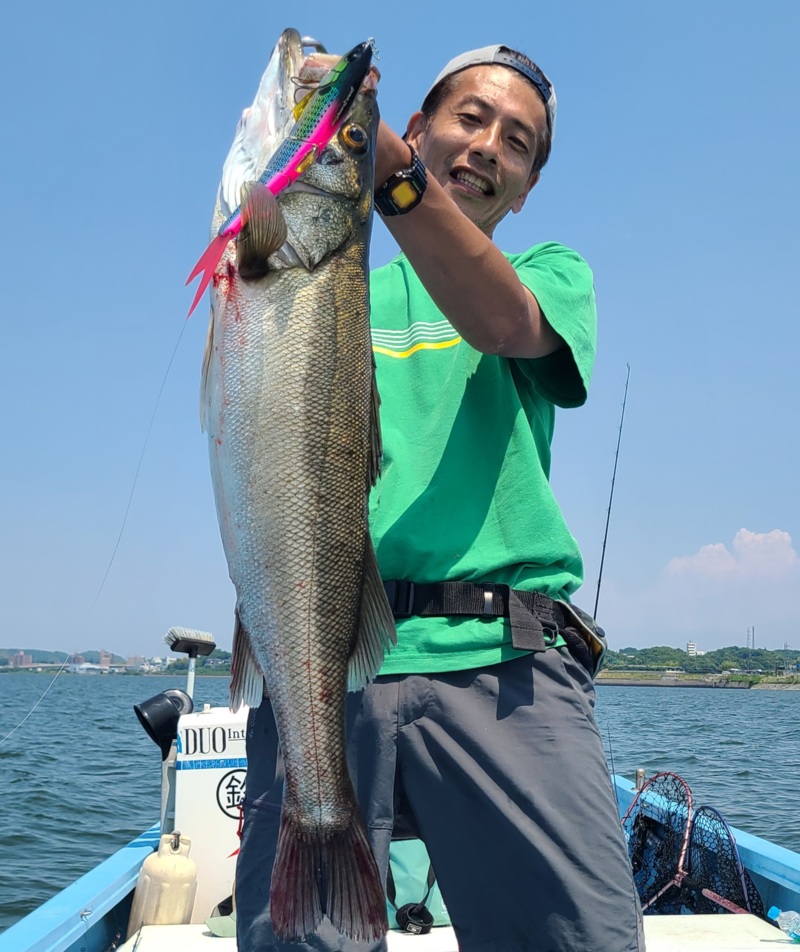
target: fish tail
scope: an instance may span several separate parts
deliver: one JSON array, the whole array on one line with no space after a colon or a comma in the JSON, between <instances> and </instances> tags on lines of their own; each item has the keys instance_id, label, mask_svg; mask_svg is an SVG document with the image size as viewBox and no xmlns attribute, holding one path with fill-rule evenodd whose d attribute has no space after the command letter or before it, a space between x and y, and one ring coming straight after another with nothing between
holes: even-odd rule
<instances>
[{"instance_id":1,"label":"fish tail","mask_svg":"<svg viewBox=\"0 0 800 952\"><path fill-rule=\"evenodd\" d=\"M356 941L376 941L388 932L385 892L360 814L354 810L350 826L327 846L327 869L326 912L336 930Z\"/></svg>"},{"instance_id":2,"label":"fish tail","mask_svg":"<svg viewBox=\"0 0 800 952\"><path fill-rule=\"evenodd\" d=\"M299 940L317 930L325 913L338 931L356 941L376 941L388 932L385 896L377 866L360 815L354 810L349 824L343 830L308 833L283 811L270 895L270 911L273 930L279 939L291 941Z\"/></svg>"}]
</instances>

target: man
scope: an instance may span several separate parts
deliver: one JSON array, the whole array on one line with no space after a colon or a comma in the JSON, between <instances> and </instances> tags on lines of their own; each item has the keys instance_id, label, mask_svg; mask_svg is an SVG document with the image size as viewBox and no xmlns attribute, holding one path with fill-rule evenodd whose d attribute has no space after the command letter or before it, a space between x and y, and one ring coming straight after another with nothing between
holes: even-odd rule
<instances>
[{"instance_id":1,"label":"man","mask_svg":"<svg viewBox=\"0 0 800 952\"><path fill-rule=\"evenodd\" d=\"M380 871L386 871L391 834L418 835L425 841L462 951L577 950L616 952L643 948L641 920L600 738L593 717L593 682L604 642L589 618L568 605L569 596L582 582L582 560L548 484L554 409L583 404L594 358L595 314L591 271L577 254L552 242L506 257L490 239L507 212L520 212L549 155L556 115L553 86L535 64L510 48L493 46L465 54L446 65L402 138L381 123L376 160L376 207L404 253L371 276L372 319L384 443L383 475L371 498L371 527L381 569L397 619L398 642L375 682L351 700L348 716L350 765ZM263 754L269 744L277 758L271 715L266 704L250 719L249 743L259 750L259 767L251 763L237 891L240 951L282 947L272 935L263 880L248 872L273 860L282 774ZM364 949L338 935L325 921L319 933L292 948Z\"/></svg>"}]
</instances>

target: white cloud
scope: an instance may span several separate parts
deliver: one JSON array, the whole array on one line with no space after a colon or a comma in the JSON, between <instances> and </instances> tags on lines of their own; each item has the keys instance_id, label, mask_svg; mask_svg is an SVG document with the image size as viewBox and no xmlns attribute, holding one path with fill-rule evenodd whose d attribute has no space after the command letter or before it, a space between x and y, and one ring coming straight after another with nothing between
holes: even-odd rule
<instances>
[{"instance_id":1,"label":"white cloud","mask_svg":"<svg viewBox=\"0 0 800 952\"><path fill-rule=\"evenodd\" d=\"M607 630L612 648L661 644L684 648L687 641L695 641L703 651L735 644L746 645L748 629L756 628L757 647L779 648L786 643L800 651L800 558L794 548L790 534L778 529L763 534L740 528L729 545L718 542L702 546L695 554L671 558L662 571L648 582L643 579L635 589L619 587L611 578L601 601L599 621Z\"/></svg>"},{"instance_id":2,"label":"white cloud","mask_svg":"<svg viewBox=\"0 0 800 952\"><path fill-rule=\"evenodd\" d=\"M742 528L736 533L730 551L721 543L705 544L695 555L672 558L666 568L667 575L684 575L710 579L749 579L780 578L795 569L800 561L793 547L789 533L776 529L768 533L758 533Z\"/></svg>"}]
</instances>

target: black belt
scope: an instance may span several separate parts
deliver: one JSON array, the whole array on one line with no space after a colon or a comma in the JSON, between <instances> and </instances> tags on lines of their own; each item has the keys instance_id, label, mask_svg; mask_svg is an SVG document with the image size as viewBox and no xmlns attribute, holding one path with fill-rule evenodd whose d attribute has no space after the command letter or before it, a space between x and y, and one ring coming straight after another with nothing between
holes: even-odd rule
<instances>
[{"instance_id":1,"label":"black belt","mask_svg":"<svg viewBox=\"0 0 800 952\"><path fill-rule=\"evenodd\" d=\"M571 653L590 671L595 670L594 655L586 639L575 626L575 621L562 604L538 592L523 592L502 584L481 584L461 582L419 583L406 580L383 581L394 617L436 616L507 617L510 621L513 647L520 650L543 651L554 644L559 634L563 637Z\"/></svg>"}]
</instances>

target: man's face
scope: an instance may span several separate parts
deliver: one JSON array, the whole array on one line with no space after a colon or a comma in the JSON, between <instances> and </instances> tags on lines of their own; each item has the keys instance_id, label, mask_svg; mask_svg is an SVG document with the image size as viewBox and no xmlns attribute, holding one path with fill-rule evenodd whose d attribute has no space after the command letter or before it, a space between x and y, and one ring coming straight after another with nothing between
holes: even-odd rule
<instances>
[{"instance_id":1,"label":"man's face","mask_svg":"<svg viewBox=\"0 0 800 952\"><path fill-rule=\"evenodd\" d=\"M520 211L530 190L538 180L538 173L531 174L536 146L546 128L546 108L539 94L528 80L512 69L498 65L483 65L469 68L456 75L454 86L427 124L421 112L413 115L409 124L408 141L416 148L428 170L469 219L490 237L499 221L510 211Z\"/></svg>"}]
</instances>

